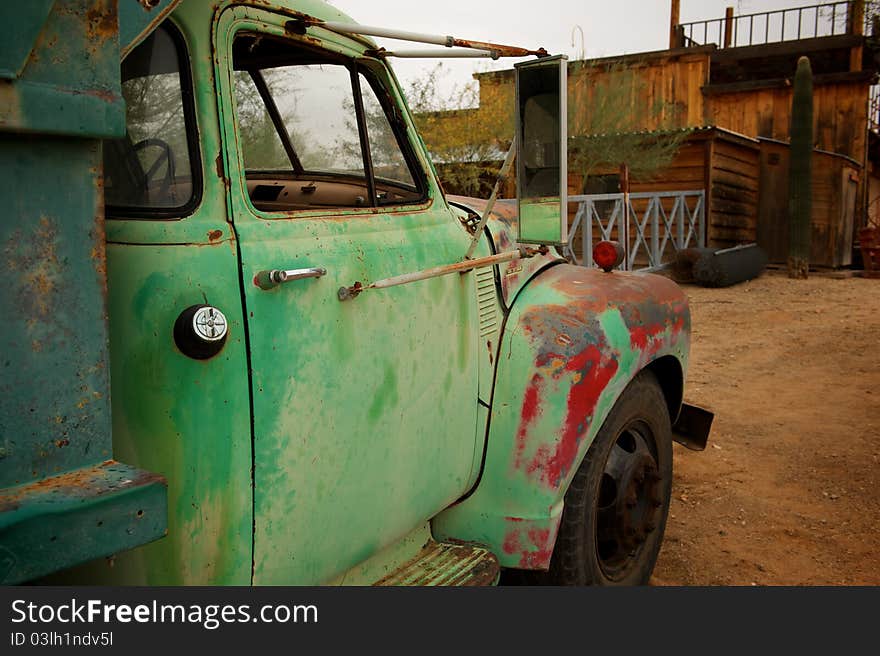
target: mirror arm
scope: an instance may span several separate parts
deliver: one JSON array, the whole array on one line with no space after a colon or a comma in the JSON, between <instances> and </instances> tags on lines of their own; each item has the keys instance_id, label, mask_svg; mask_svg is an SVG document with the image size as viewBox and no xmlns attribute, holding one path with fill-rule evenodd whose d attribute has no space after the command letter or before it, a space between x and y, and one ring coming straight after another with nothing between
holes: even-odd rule
<instances>
[{"instance_id":1,"label":"mirror arm","mask_svg":"<svg viewBox=\"0 0 880 656\"><path fill-rule=\"evenodd\" d=\"M471 237L471 243L464 257L465 260L470 260L478 244L484 228L493 209L502 186L506 182L515 157L517 139L515 134L502 166L497 177L493 190L484 210L480 221L477 225Z\"/></svg>"}]
</instances>

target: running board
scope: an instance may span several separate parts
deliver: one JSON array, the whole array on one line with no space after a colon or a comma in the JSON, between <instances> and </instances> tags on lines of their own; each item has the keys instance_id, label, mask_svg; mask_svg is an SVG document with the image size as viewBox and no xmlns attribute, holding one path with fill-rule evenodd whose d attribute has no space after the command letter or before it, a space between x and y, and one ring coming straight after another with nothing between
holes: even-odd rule
<instances>
[{"instance_id":1,"label":"running board","mask_svg":"<svg viewBox=\"0 0 880 656\"><path fill-rule=\"evenodd\" d=\"M497 584L500 572L499 563L495 555L483 548L467 545L434 542L430 540L415 557L403 564L400 568L375 582L375 586L487 586Z\"/></svg>"}]
</instances>

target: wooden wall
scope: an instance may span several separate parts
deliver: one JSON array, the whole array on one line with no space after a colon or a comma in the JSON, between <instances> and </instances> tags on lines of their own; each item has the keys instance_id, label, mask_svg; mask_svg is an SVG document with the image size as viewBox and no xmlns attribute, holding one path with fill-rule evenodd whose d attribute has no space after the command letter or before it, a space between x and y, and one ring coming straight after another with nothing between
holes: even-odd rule
<instances>
[{"instance_id":1,"label":"wooden wall","mask_svg":"<svg viewBox=\"0 0 880 656\"><path fill-rule=\"evenodd\" d=\"M632 131L647 131L705 125L702 87L709 82L711 46L571 62L568 81L571 133L596 134ZM511 70L475 74L480 86L480 108L493 112L505 107L514 112L514 76Z\"/></svg>"},{"instance_id":2,"label":"wooden wall","mask_svg":"<svg viewBox=\"0 0 880 656\"><path fill-rule=\"evenodd\" d=\"M851 264L853 238L860 173L860 166L853 160L833 153L814 151L812 175L812 241L810 259L810 265L829 267L843 267ZM771 262L785 263L788 251L788 196L789 144L761 139L760 152L760 197L757 242L767 252Z\"/></svg>"},{"instance_id":3,"label":"wooden wall","mask_svg":"<svg viewBox=\"0 0 880 656\"><path fill-rule=\"evenodd\" d=\"M705 136L693 135L684 142L673 160L669 166L643 178L633 178L631 182L631 193L649 192L693 190L704 189L706 178L705 174L707 154L705 144L707 140Z\"/></svg>"},{"instance_id":4,"label":"wooden wall","mask_svg":"<svg viewBox=\"0 0 880 656\"><path fill-rule=\"evenodd\" d=\"M596 92L619 83L630 89L633 113L628 124L615 131L648 131L681 127L717 126L753 138L766 138L787 141L789 137L791 98L791 81L781 79L739 84L712 84L710 80L711 49L697 48L649 53L570 63L569 75L570 113L577 114L578 108L583 115L578 119L589 132L605 133L606 124L591 125L591 109L596 106ZM865 153L870 75L859 72L815 76L814 81L814 128L816 148L843 154L862 163ZM475 75L480 84L480 106L490 112L509 107L512 112L514 77L512 71L498 71Z\"/></svg>"},{"instance_id":5,"label":"wooden wall","mask_svg":"<svg viewBox=\"0 0 880 656\"><path fill-rule=\"evenodd\" d=\"M752 243L756 241L759 190L759 148L757 142L726 135L722 132L716 132L716 137L707 142L710 166L708 171L709 209L708 246L724 248L746 243Z\"/></svg>"},{"instance_id":6,"label":"wooden wall","mask_svg":"<svg viewBox=\"0 0 880 656\"><path fill-rule=\"evenodd\" d=\"M570 67L569 84L570 108L585 108L579 125L576 119L572 128L581 134L632 131L651 131L705 125L702 87L708 83L710 62L708 52L696 48L696 52L670 51L660 55L654 54L597 60L586 63L576 62ZM612 105L594 117L588 108L601 106L603 96L612 96Z\"/></svg>"},{"instance_id":7,"label":"wooden wall","mask_svg":"<svg viewBox=\"0 0 880 656\"><path fill-rule=\"evenodd\" d=\"M819 149L843 154L861 162L865 156L869 83L864 81L823 84L814 85L814 124L815 146ZM705 124L718 126L749 136L788 141L789 137L792 92L790 87L756 89L725 93L715 93L709 86L706 90Z\"/></svg>"}]
</instances>

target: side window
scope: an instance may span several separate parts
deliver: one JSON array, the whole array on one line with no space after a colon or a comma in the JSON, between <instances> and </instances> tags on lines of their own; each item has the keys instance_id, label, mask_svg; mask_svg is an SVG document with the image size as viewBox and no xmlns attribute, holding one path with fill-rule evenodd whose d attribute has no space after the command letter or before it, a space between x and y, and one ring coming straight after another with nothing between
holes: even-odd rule
<instances>
[{"instance_id":1,"label":"side window","mask_svg":"<svg viewBox=\"0 0 880 656\"><path fill-rule=\"evenodd\" d=\"M364 109L372 154L372 160L376 178L381 181L393 182L404 186L415 187L415 181L409 168L387 114L368 79L361 73L360 86L362 90Z\"/></svg>"},{"instance_id":2,"label":"side window","mask_svg":"<svg viewBox=\"0 0 880 656\"><path fill-rule=\"evenodd\" d=\"M246 35L235 40L233 82L238 121L239 141L246 171L248 193L255 208L266 211L306 210L320 208L377 206L420 202L425 196L401 130L394 127L390 102L381 103L375 90L381 86L353 62L305 49L299 49L282 40Z\"/></svg>"},{"instance_id":3,"label":"side window","mask_svg":"<svg viewBox=\"0 0 880 656\"><path fill-rule=\"evenodd\" d=\"M284 66L235 74L235 86L244 159L247 170L304 171L348 174L365 177L363 160L355 115L350 72L345 66L336 64ZM289 141L294 161L285 154L284 141ZM277 130L270 117L276 110L280 125ZM250 84L241 80L249 78ZM270 145L269 152L263 150Z\"/></svg>"},{"instance_id":4,"label":"side window","mask_svg":"<svg viewBox=\"0 0 880 656\"><path fill-rule=\"evenodd\" d=\"M109 216L134 216L170 218L183 216L195 205L200 188L194 134L194 121L189 76L181 64L187 60L183 39L172 25L165 23L126 57L122 64L122 90L126 105L126 137L104 141L105 200Z\"/></svg>"},{"instance_id":5,"label":"side window","mask_svg":"<svg viewBox=\"0 0 880 656\"><path fill-rule=\"evenodd\" d=\"M247 72L234 70L233 83L238 104L239 126L246 170L283 170L290 167L290 162L281 139L253 80Z\"/></svg>"}]
</instances>

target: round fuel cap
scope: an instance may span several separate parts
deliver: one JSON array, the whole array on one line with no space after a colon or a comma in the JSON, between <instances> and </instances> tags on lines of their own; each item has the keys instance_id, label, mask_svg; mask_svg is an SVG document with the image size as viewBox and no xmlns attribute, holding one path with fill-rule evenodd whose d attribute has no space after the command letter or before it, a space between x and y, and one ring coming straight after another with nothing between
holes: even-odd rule
<instances>
[{"instance_id":1,"label":"round fuel cap","mask_svg":"<svg viewBox=\"0 0 880 656\"><path fill-rule=\"evenodd\" d=\"M213 306L201 304L191 306L182 311L174 325L174 340L178 348L184 355L196 359L208 359L220 352L225 344L228 334L228 322L222 311Z\"/></svg>"},{"instance_id":2,"label":"round fuel cap","mask_svg":"<svg viewBox=\"0 0 880 656\"><path fill-rule=\"evenodd\" d=\"M225 315L218 309L212 306L204 306L196 310L192 320L193 328L198 337L211 342L221 340L225 338L227 333L227 321Z\"/></svg>"}]
</instances>

